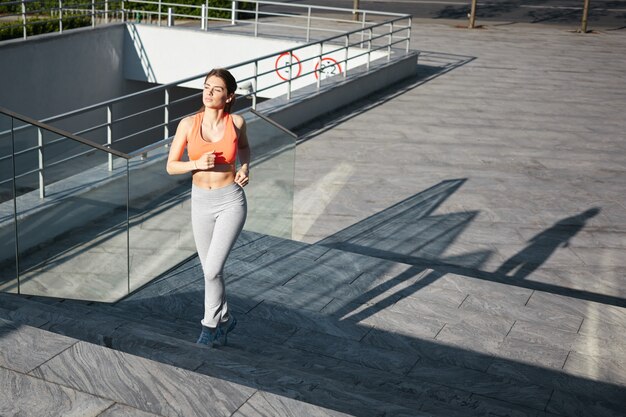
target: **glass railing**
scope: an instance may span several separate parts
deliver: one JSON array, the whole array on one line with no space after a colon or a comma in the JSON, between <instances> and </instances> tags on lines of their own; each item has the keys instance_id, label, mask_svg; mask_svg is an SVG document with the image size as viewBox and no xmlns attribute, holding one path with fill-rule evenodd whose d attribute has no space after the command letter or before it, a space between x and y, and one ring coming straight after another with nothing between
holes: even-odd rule
<instances>
[{"instance_id":1,"label":"glass railing","mask_svg":"<svg viewBox=\"0 0 626 417\"><path fill-rule=\"evenodd\" d=\"M108 302L116 301L196 254L190 219L190 175L170 176L165 169L169 140L126 154L4 110L0 108L0 171L6 179L0 186L0 291L34 295ZM295 136L256 112L250 111L243 114L248 123L248 134L252 152L251 183L246 187L249 209L246 230L291 238L295 147ZM41 197L39 185L42 176L46 179L45 196Z\"/></svg>"}]
</instances>

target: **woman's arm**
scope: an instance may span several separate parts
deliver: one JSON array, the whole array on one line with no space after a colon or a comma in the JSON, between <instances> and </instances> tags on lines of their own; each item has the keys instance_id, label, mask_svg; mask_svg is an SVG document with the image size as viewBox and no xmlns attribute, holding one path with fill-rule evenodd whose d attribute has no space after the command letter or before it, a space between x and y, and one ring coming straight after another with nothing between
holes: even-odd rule
<instances>
[{"instance_id":1,"label":"woman's arm","mask_svg":"<svg viewBox=\"0 0 626 417\"><path fill-rule=\"evenodd\" d=\"M239 130L238 145L238 156L241 167L236 173L234 181L242 187L248 184L249 180L250 149L247 136L247 130L245 120L240 115L234 120Z\"/></svg>"},{"instance_id":2,"label":"woman's arm","mask_svg":"<svg viewBox=\"0 0 626 417\"><path fill-rule=\"evenodd\" d=\"M186 117L180 121L174 138L171 145L168 157L166 168L167 172L171 175L184 174L196 170L197 166L195 161L181 161L182 155L183 155L187 140L187 135L193 125L193 121L191 117Z\"/></svg>"}]
</instances>

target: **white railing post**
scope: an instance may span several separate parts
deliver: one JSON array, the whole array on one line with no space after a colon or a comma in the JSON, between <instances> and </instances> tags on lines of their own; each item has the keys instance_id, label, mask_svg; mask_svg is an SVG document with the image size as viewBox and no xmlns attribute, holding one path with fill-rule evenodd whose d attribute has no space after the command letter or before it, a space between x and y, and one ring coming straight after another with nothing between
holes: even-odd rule
<instances>
[{"instance_id":1,"label":"white railing post","mask_svg":"<svg viewBox=\"0 0 626 417\"><path fill-rule=\"evenodd\" d=\"M323 42L319 42L318 66L318 71L316 83L316 88L319 90L321 88L322 68L323 47Z\"/></svg>"},{"instance_id":2,"label":"white railing post","mask_svg":"<svg viewBox=\"0 0 626 417\"><path fill-rule=\"evenodd\" d=\"M306 39L307 44L310 40L310 30L311 12L311 6L308 7L307 18L307 22Z\"/></svg>"},{"instance_id":3,"label":"white railing post","mask_svg":"<svg viewBox=\"0 0 626 417\"><path fill-rule=\"evenodd\" d=\"M202 4L201 7L201 30L206 31L206 22L207 22L206 18L207 10L205 4Z\"/></svg>"},{"instance_id":4,"label":"white railing post","mask_svg":"<svg viewBox=\"0 0 626 417\"><path fill-rule=\"evenodd\" d=\"M407 30L406 49L406 53L408 53L410 48L410 41L412 22L412 17L409 17L408 29Z\"/></svg>"},{"instance_id":5,"label":"white railing post","mask_svg":"<svg viewBox=\"0 0 626 417\"><path fill-rule=\"evenodd\" d=\"M170 97L169 88L164 89L164 139L170 138L169 137L169 111Z\"/></svg>"},{"instance_id":6,"label":"white railing post","mask_svg":"<svg viewBox=\"0 0 626 417\"><path fill-rule=\"evenodd\" d=\"M287 99L290 100L291 98L291 92L292 72L293 56L293 52L289 50L289 58L288 77L288 82L287 84L288 88L287 95Z\"/></svg>"},{"instance_id":7,"label":"white railing post","mask_svg":"<svg viewBox=\"0 0 626 417\"><path fill-rule=\"evenodd\" d=\"M161 26L162 14L162 0L158 0L158 24L159 28Z\"/></svg>"},{"instance_id":8,"label":"white railing post","mask_svg":"<svg viewBox=\"0 0 626 417\"><path fill-rule=\"evenodd\" d=\"M391 49L393 41L393 33L394 27L393 22L390 22L390 27L388 43L387 50L387 59L388 63L390 61Z\"/></svg>"},{"instance_id":9,"label":"white railing post","mask_svg":"<svg viewBox=\"0 0 626 417\"><path fill-rule=\"evenodd\" d=\"M26 12L26 8L24 0L22 0L21 4L22 12L23 33L23 38L26 39L27 37L27 27Z\"/></svg>"},{"instance_id":10,"label":"white railing post","mask_svg":"<svg viewBox=\"0 0 626 417\"><path fill-rule=\"evenodd\" d=\"M104 7L104 18L105 24L108 24L109 22L109 1L107 0L105 0Z\"/></svg>"},{"instance_id":11,"label":"white railing post","mask_svg":"<svg viewBox=\"0 0 626 417\"><path fill-rule=\"evenodd\" d=\"M205 30L208 31L209 21L209 0L206 0L205 6L206 8L206 17Z\"/></svg>"},{"instance_id":12,"label":"white railing post","mask_svg":"<svg viewBox=\"0 0 626 417\"><path fill-rule=\"evenodd\" d=\"M255 15L254 32L254 36L257 37L258 35L258 22L259 8L259 4L260 3L256 2L255 11Z\"/></svg>"},{"instance_id":13,"label":"white railing post","mask_svg":"<svg viewBox=\"0 0 626 417\"><path fill-rule=\"evenodd\" d=\"M59 0L59 32L62 33L63 31L63 20L62 22L63 16L63 5L62 0Z\"/></svg>"},{"instance_id":14,"label":"white railing post","mask_svg":"<svg viewBox=\"0 0 626 417\"><path fill-rule=\"evenodd\" d=\"M174 26L174 21L173 16L172 9L170 6L168 9L167 22L167 26L169 27Z\"/></svg>"},{"instance_id":15,"label":"white railing post","mask_svg":"<svg viewBox=\"0 0 626 417\"><path fill-rule=\"evenodd\" d=\"M122 22L124 22L126 21L126 17L125 8L124 0L121 0L121 10Z\"/></svg>"},{"instance_id":16,"label":"white railing post","mask_svg":"<svg viewBox=\"0 0 626 417\"><path fill-rule=\"evenodd\" d=\"M253 86L252 105L252 109L256 111L257 98L258 78L258 62L256 59L254 62L254 71Z\"/></svg>"},{"instance_id":17,"label":"white railing post","mask_svg":"<svg viewBox=\"0 0 626 417\"><path fill-rule=\"evenodd\" d=\"M237 3L239 3L235 0L232 1L231 10L231 25L235 25L237 18Z\"/></svg>"},{"instance_id":18,"label":"white railing post","mask_svg":"<svg viewBox=\"0 0 626 417\"><path fill-rule=\"evenodd\" d=\"M364 40L366 21L366 14L365 10L362 14L362 22L361 29L362 27L361 34L361 43L360 47L362 48L363 46L362 44Z\"/></svg>"},{"instance_id":19,"label":"white railing post","mask_svg":"<svg viewBox=\"0 0 626 417\"><path fill-rule=\"evenodd\" d=\"M96 20L95 5L95 0L92 0L91 3L91 8L92 28L95 28L96 24Z\"/></svg>"},{"instance_id":20,"label":"white railing post","mask_svg":"<svg viewBox=\"0 0 626 417\"><path fill-rule=\"evenodd\" d=\"M107 107L107 145L109 145L109 149L111 148L113 140L112 121L112 106L110 103ZM108 156L108 170L113 172L113 155L109 153Z\"/></svg>"},{"instance_id":21,"label":"white railing post","mask_svg":"<svg viewBox=\"0 0 626 417\"><path fill-rule=\"evenodd\" d=\"M38 174L39 180L39 195L41 199L45 198L45 192L44 169L44 152L43 133L41 128L38 128L38 152L39 176Z\"/></svg>"},{"instance_id":22,"label":"white railing post","mask_svg":"<svg viewBox=\"0 0 626 417\"><path fill-rule=\"evenodd\" d=\"M348 73L348 69L349 49L349 38L350 34L346 35L345 54L344 66L343 77L346 78Z\"/></svg>"},{"instance_id":23,"label":"white railing post","mask_svg":"<svg viewBox=\"0 0 626 417\"><path fill-rule=\"evenodd\" d=\"M369 30L368 49L367 60L366 67L367 71L369 71L371 58L372 40L373 34L373 30L370 26Z\"/></svg>"}]
</instances>

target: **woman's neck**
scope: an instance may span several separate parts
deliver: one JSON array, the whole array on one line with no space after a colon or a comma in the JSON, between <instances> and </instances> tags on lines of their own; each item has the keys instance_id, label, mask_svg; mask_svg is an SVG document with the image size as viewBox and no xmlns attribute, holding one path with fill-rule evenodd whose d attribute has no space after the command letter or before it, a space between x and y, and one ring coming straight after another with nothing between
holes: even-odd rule
<instances>
[{"instance_id":1,"label":"woman's neck","mask_svg":"<svg viewBox=\"0 0 626 417\"><path fill-rule=\"evenodd\" d=\"M222 120L225 117L226 113L223 109L214 109L205 107L204 113L202 119L203 124L210 126L217 126Z\"/></svg>"}]
</instances>

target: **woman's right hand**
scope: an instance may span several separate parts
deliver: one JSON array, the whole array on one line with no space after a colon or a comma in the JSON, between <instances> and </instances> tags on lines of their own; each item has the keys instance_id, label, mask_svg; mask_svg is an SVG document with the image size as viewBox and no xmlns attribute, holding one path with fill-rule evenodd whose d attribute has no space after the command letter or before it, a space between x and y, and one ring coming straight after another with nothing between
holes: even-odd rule
<instances>
[{"instance_id":1,"label":"woman's right hand","mask_svg":"<svg viewBox=\"0 0 626 417\"><path fill-rule=\"evenodd\" d=\"M212 151L204 154L198 159L194 161L194 162L196 169L201 170L207 170L213 168L215 165L215 155L214 151Z\"/></svg>"}]
</instances>

